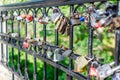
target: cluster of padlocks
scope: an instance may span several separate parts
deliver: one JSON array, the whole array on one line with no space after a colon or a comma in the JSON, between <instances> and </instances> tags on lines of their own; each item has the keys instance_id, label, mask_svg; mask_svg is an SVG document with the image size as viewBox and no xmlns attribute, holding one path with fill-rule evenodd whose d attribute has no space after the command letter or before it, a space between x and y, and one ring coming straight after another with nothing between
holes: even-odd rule
<instances>
[{"instance_id":1,"label":"cluster of padlocks","mask_svg":"<svg viewBox=\"0 0 120 80\"><path fill-rule=\"evenodd\" d=\"M59 33L68 35L69 37L70 32L70 28L71 24L73 26L80 25L81 23L88 24L89 24L93 27L91 28L97 29L103 27L108 27L110 31L112 30L119 29L120 25L120 18L117 14L117 5L115 5L111 3L106 2L104 7L103 9L99 9L92 3L87 7L85 8L85 12L80 12L76 10L73 11L70 15L70 19L62 14L60 10L57 8L52 8L52 14L50 17L46 16L42 16L38 18L36 17L35 19L32 15L28 15L22 14L18 16L12 17L15 15L12 15L8 17L4 17L3 19L9 19L11 20L16 18L18 20L26 20L26 22L28 22L35 21L40 23L41 24L46 24L50 22L48 21L52 21L55 25L55 28ZM73 54L72 50L70 50L67 48L63 46L57 47L59 46L54 46L49 43L42 41L38 38L32 38L28 37L22 38L19 37L18 33L7 33L5 34L0 34L2 40L6 41L15 45L19 45L20 48L38 52L38 53L42 53L42 51L44 48L47 52L47 58L48 58L56 62L58 62L64 60L64 57L68 57L72 54ZM120 74L119 69L120 71L120 65L115 67L114 66L115 62L114 62L107 64L100 64L98 59L96 57L90 58L89 58L86 56L79 56L75 59L74 70L76 72L82 72L86 71L83 69L88 66L90 64L89 72L89 76L94 77L98 80L103 80L108 77L112 75L112 80L120 80ZM82 5L81 5L79 6L84 6Z\"/></svg>"}]
</instances>

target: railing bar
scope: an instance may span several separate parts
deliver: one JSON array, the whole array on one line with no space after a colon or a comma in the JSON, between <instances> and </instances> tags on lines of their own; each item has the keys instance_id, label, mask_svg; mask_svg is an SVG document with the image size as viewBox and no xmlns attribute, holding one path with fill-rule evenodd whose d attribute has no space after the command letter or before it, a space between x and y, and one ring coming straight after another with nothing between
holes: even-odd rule
<instances>
[{"instance_id":1,"label":"railing bar","mask_svg":"<svg viewBox=\"0 0 120 80\"><path fill-rule=\"evenodd\" d=\"M58 46L58 36L59 38L58 32L59 31L55 30L55 46ZM55 67L54 70L54 80L58 80L58 68ZM57 61L56 64L58 63Z\"/></svg>"},{"instance_id":2,"label":"railing bar","mask_svg":"<svg viewBox=\"0 0 120 80\"><path fill-rule=\"evenodd\" d=\"M92 58L93 56L92 56L93 54L92 54L92 48L93 48L93 27L91 26L91 23L90 23L91 21L90 21L91 20L89 15L89 23L88 23L88 58ZM89 74L90 63L88 67L88 80L91 80ZM90 14L89 14L90 15Z\"/></svg>"},{"instance_id":3,"label":"railing bar","mask_svg":"<svg viewBox=\"0 0 120 80\"><path fill-rule=\"evenodd\" d=\"M43 80L47 80L47 66L46 62L44 62L43 75ZM46 43L46 24L43 24L43 39ZM47 16L46 12L46 8L43 8L43 16ZM44 58L46 58L46 49L44 49L43 54L44 54Z\"/></svg>"},{"instance_id":4,"label":"railing bar","mask_svg":"<svg viewBox=\"0 0 120 80\"><path fill-rule=\"evenodd\" d=\"M108 0L75 0L77 1L71 0L68 1L62 0L57 1L53 0L54 1L49 0L45 0L45 2L37 1L39 2L33 2L27 3L29 2L25 3L17 4L7 5L1 6L0 12L1 11L13 9L18 9L21 8L21 9L25 8L23 9L31 7L33 8L40 7L38 8L42 7L46 7L59 6L67 5L76 4L80 4L92 2L106 1ZM33 4L34 4L34 5L33 6ZM22 5L22 6L21 7L21 5ZM5 7L7 8L4 8Z\"/></svg>"},{"instance_id":5,"label":"railing bar","mask_svg":"<svg viewBox=\"0 0 120 80\"><path fill-rule=\"evenodd\" d=\"M20 63L20 55L21 53L19 49L18 50L18 64L17 62L18 73L21 77L22 75L20 67L21 66ZM20 26L20 22L22 21L17 21L17 26L18 24L17 28L18 26L18 36L21 37L20 33L21 31ZM17 15L20 15L20 12L18 11ZM20 46L20 41L18 41L18 45Z\"/></svg>"},{"instance_id":6,"label":"railing bar","mask_svg":"<svg viewBox=\"0 0 120 80\"><path fill-rule=\"evenodd\" d=\"M3 44L1 42L1 62L3 62ZM1 29L1 33L3 33L3 24L1 19L0 23ZM2 12L0 12L0 16L2 17Z\"/></svg>"},{"instance_id":7,"label":"railing bar","mask_svg":"<svg viewBox=\"0 0 120 80\"><path fill-rule=\"evenodd\" d=\"M37 63L36 58L34 55L34 75L33 76L34 80L37 80L37 66L36 61ZM36 38L36 21L33 21L33 28L34 38ZM35 19L36 11L34 11L34 15L35 13L34 17ZM36 52L36 48L35 46L35 50Z\"/></svg>"},{"instance_id":8,"label":"railing bar","mask_svg":"<svg viewBox=\"0 0 120 80\"><path fill-rule=\"evenodd\" d=\"M14 64L14 48L12 46L12 52L11 50L12 54L12 60L11 58L12 64L12 70L15 71ZM13 20L11 20L11 32L14 33L14 27L13 29L14 23L13 25ZM12 80L14 80L14 73L12 73ZM13 16L13 11L11 11L10 15ZM12 41L11 42L12 44Z\"/></svg>"},{"instance_id":9,"label":"railing bar","mask_svg":"<svg viewBox=\"0 0 120 80\"><path fill-rule=\"evenodd\" d=\"M28 56L26 52L25 53L25 80L29 80L28 70L27 67L28 67L27 64L28 66L27 59L28 61ZM24 21L25 25L24 23L25 29L25 37L27 37L27 23L25 19Z\"/></svg>"},{"instance_id":10,"label":"railing bar","mask_svg":"<svg viewBox=\"0 0 120 80\"><path fill-rule=\"evenodd\" d=\"M73 31L74 29L72 25L70 25L70 29L69 42L69 49L72 50L73 48ZM71 58L69 58L69 70L73 70L72 69L73 62ZM74 6L75 5L70 5L70 13L73 12ZM72 76L69 76L69 80L72 80Z\"/></svg>"},{"instance_id":11,"label":"railing bar","mask_svg":"<svg viewBox=\"0 0 120 80\"><path fill-rule=\"evenodd\" d=\"M8 52L8 45L6 45L6 66L8 66L8 55L9 57ZM7 34L8 30L7 19L6 21L5 19L5 25L6 29L5 31ZM5 11L5 16L7 16L7 11Z\"/></svg>"},{"instance_id":12,"label":"railing bar","mask_svg":"<svg viewBox=\"0 0 120 80\"><path fill-rule=\"evenodd\" d=\"M53 66L59 68L60 69L63 71L69 74L70 75L75 77L78 78L78 80L86 80L87 78L84 75L73 72L73 71L68 69L67 67L64 66L64 65L61 65L60 63L57 64L49 59L51 59L45 58L42 56L42 54L35 53L33 51L29 51L27 49L23 49L19 47L2 40L1 40L2 43L4 43L4 44L8 44L8 45L13 47L19 49L31 55L34 55L37 58L41 59L42 60ZM34 53L34 54L33 53Z\"/></svg>"},{"instance_id":13,"label":"railing bar","mask_svg":"<svg viewBox=\"0 0 120 80\"><path fill-rule=\"evenodd\" d=\"M116 29L115 32L115 43L114 56L115 66L119 65L119 61L120 53L119 55L120 51L120 48L119 50L120 46L120 29ZM118 9L117 10L118 16L120 16L119 11L120 13L120 8L119 10L120 6L120 1L118 0L116 1L118 1L117 4Z\"/></svg>"}]
</instances>

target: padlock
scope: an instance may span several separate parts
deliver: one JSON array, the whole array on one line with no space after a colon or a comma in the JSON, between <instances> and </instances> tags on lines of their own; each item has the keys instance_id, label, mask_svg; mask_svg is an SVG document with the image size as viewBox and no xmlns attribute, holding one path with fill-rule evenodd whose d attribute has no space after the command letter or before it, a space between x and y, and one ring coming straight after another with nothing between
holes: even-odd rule
<instances>
[{"instance_id":1,"label":"padlock","mask_svg":"<svg viewBox=\"0 0 120 80\"><path fill-rule=\"evenodd\" d=\"M12 42L15 46L17 41L17 40L15 39L19 37L18 33L12 33L10 34L11 40L11 44Z\"/></svg>"},{"instance_id":2,"label":"padlock","mask_svg":"<svg viewBox=\"0 0 120 80\"><path fill-rule=\"evenodd\" d=\"M53 58L53 54L54 54L50 48L50 46L49 48L48 46L47 57L51 59Z\"/></svg>"},{"instance_id":3,"label":"padlock","mask_svg":"<svg viewBox=\"0 0 120 80\"><path fill-rule=\"evenodd\" d=\"M120 26L120 17L114 17L112 20L113 24L112 22L114 28L119 28Z\"/></svg>"},{"instance_id":4,"label":"padlock","mask_svg":"<svg viewBox=\"0 0 120 80\"><path fill-rule=\"evenodd\" d=\"M53 12L51 16L51 21L54 22L55 22L55 19L61 15L61 14L58 8L53 8Z\"/></svg>"},{"instance_id":5,"label":"padlock","mask_svg":"<svg viewBox=\"0 0 120 80\"><path fill-rule=\"evenodd\" d=\"M96 69L99 65L98 61L95 61L91 62L91 63L89 71L89 75L91 76L95 76L96 78L97 74L97 70Z\"/></svg>"},{"instance_id":6,"label":"padlock","mask_svg":"<svg viewBox=\"0 0 120 80\"><path fill-rule=\"evenodd\" d=\"M120 80L120 71L118 71L116 72L112 75L112 80Z\"/></svg>"},{"instance_id":7,"label":"padlock","mask_svg":"<svg viewBox=\"0 0 120 80\"><path fill-rule=\"evenodd\" d=\"M70 21L73 27L74 26L81 24L80 23L79 13L77 12L72 12L70 16L71 17ZM81 20L82 20L82 19L81 18Z\"/></svg>"},{"instance_id":8,"label":"padlock","mask_svg":"<svg viewBox=\"0 0 120 80\"><path fill-rule=\"evenodd\" d=\"M5 15L4 20L14 20L14 16L10 15L11 16L6 16Z\"/></svg>"},{"instance_id":9,"label":"padlock","mask_svg":"<svg viewBox=\"0 0 120 80\"><path fill-rule=\"evenodd\" d=\"M112 64L105 64L101 66L100 65L97 69L98 76L100 80L103 80L109 76L113 74L114 74L114 72L120 69L120 65L113 68L110 67L113 66L115 62L110 63Z\"/></svg>"},{"instance_id":10,"label":"padlock","mask_svg":"<svg viewBox=\"0 0 120 80\"><path fill-rule=\"evenodd\" d=\"M27 15L26 18L26 22L31 22L33 20L33 16L31 15Z\"/></svg>"},{"instance_id":11,"label":"padlock","mask_svg":"<svg viewBox=\"0 0 120 80\"><path fill-rule=\"evenodd\" d=\"M5 40L6 41L7 36L10 36L6 34L8 33L2 33L1 35L0 33L0 38L1 40Z\"/></svg>"},{"instance_id":12,"label":"padlock","mask_svg":"<svg viewBox=\"0 0 120 80\"><path fill-rule=\"evenodd\" d=\"M104 27L105 26L109 25L112 21L112 15L109 15L108 17L100 19L97 23L95 23L93 27L96 28Z\"/></svg>"},{"instance_id":13,"label":"padlock","mask_svg":"<svg viewBox=\"0 0 120 80\"><path fill-rule=\"evenodd\" d=\"M56 23L54 24L56 24L55 29L58 30L59 30L61 24L63 19L63 16L60 16L60 17Z\"/></svg>"},{"instance_id":14,"label":"padlock","mask_svg":"<svg viewBox=\"0 0 120 80\"><path fill-rule=\"evenodd\" d=\"M47 24L50 19L48 18L50 17L45 16L47 17L41 17L40 16L39 23L43 24Z\"/></svg>"},{"instance_id":15,"label":"padlock","mask_svg":"<svg viewBox=\"0 0 120 80\"><path fill-rule=\"evenodd\" d=\"M70 20L72 25L73 26L80 25L80 23L79 19L72 19Z\"/></svg>"},{"instance_id":16,"label":"padlock","mask_svg":"<svg viewBox=\"0 0 120 80\"><path fill-rule=\"evenodd\" d=\"M28 43L30 39L31 38L26 37L23 42L22 47L23 48L28 48L29 47L29 43Z\"/></svg>"},{"instance_id":17,"label":"padlock","mask_svg":"<svg viewBox=\"0 0 120 80\"><path fill-rule=\"evenodd\" d=\"M61 53L61 49L59 48L58 48L54 50L54 56L53 61L58 62L63 60L64 58L65 57L60 54Z\"/></svg>"},{"instance_id":18,"label":"padlock","mask_svg":"<svg viewBox=\"0 0 120 80\"><path fill-rule=\"evenodd\" d=\"M11 33L10 36L16 38L18 37L18 33Z\"/></svg>"},{"instance_id":19,"label":"padlock","mask_svg":"<svg viewBox=\"0 0 120 80\"><path fill-rule=\"evenodd\" d=\"M79 16L79 21L82 22L84 22L84 17L82 15L80 18Z\"/></svg>"},{"instance_id":20,"label":"padlock","mask_svg":"<svg viewBox=\"0 0 120 80\"><path fill-rule=\"evenodd\" d=\"M61 54L65 57L69 57L72 53L72 50L66 50Z\"/></svg>"},{"instance_id":21,"label":"padlock","mask_svg":"<svg viewBox=\"0 0 120 80\"><path fill-rule=\"evenodd\" d=\"M74 71L77 72L83 72L84 70L84 69L92 59L88 60L83 56L79 56L81 57L77 57L75 61L75 66Z\"/></svg>"},{"instance_id":22,"label":"padlock","mask_svg":"<svg viewBox=\"0 0 120 80\"><path fill-rule=\"evenodd\" d=\"M65 33L68 37L70 33L70 24L67 24L66 27Z\"/></svg>"},{"instance_id":23,"label":"padlock","mask_svg":"<svg viewBox=\"0 0 120 80\"><path fill-rule=\"evenodd\" d=\"M22 20L26 18L26 15L25 14L21 14L21 15L16 17L17 20Z\"/></svg>"},{"instance_id":24,"label":"padlock","mask_svg":"<svg viewBox=\"0 0 120 80\"><path fill-rule=\"evenodd\" d=\"M64 16L59 27L57 30L62 34L66 33L65 32L68 19L65 17Z\"/></svg>"}]
</instances>

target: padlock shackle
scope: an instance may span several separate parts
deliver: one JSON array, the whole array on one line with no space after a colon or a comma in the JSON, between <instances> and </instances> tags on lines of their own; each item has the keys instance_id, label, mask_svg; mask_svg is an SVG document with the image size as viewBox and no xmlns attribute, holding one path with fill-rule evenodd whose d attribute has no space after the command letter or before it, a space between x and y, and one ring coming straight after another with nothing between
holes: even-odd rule
<instances>
[{"instance_id":1,"label":"padlock shackle","mask_svg":"<svg viewBox=\"0 0 120 80\"><path fill-rule=\"evenodd\" d=\"M114 62L109 63L110 66L112 66L116 63Z\"/></svg>"}]
</instances>

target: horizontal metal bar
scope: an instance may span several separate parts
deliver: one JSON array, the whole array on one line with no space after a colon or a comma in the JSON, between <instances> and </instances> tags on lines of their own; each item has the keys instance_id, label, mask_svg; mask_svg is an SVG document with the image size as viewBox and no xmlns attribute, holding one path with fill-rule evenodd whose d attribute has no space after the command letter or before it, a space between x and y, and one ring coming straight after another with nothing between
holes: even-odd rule
<instances>
[{"instance_id":1,"label":"horizontal metal bar","mask_svg":"<svg viewBox=\"0 0 120 80\"><path fill-rule=\"evenodd\" d=\"M28 8L32 8L41 7L45 7L58 6L68 5L75 4L81 4L85 3L94 2L106 1L108 0L45 0L43 1L33 1L29 2L19 3L15 4L7 5L0 6L0 11L3 11L17 9L22 9L25 8L23 9Z\"/></svg>"},{"instance_id":2,"label":"horizontal metal bar","mask_svg":"<svg viewBox=\"0 0 120 80\"><path fill-rule=\"evenodd\" d=\"M60 48L60 47L53 45L50 44L46 42L46 43L41 45L41 48L47 50L50 46L50 48L53 52L56 48ZM80 56L82 56L77 54L77 53L72 52L69 57L71 57L69 58L75 60L75 59ZM23 42L24 38L19 38L9 37L12 39L17 40L17 42ZM9 36L5 33L0 33L0 36L3 37L7 37ZM62 52L58 54L60 54L64 56L65 57L67 57L62 54L66 51L62 49ZM38 46L36 43L35 46ZM39 44L39 46L40 46L40 45Z\"/></svg>"},{"instance_id":3,"label":"horizontal metal bar","mask_svg":"<svg viewBox=\"0 0 120 80\"><path fill-rule=\"evenodd\" d=\"M66 67L63 65L59 63L55 63L55 62L47 58L42 57L42 54L39 54L32 51L28 51L27 49L23 49L19 47L9 43L5 42L7 41L2 41L2 39L0 42L8 45L23 51L29 54L34 56L39 59L40 59L45 62L63 71L67 73L67 74L72 76L80 80L87 80L86 76L85 76L81 74L76 73L70 70Z\"/></svg>"}]
</instances>

